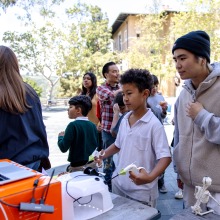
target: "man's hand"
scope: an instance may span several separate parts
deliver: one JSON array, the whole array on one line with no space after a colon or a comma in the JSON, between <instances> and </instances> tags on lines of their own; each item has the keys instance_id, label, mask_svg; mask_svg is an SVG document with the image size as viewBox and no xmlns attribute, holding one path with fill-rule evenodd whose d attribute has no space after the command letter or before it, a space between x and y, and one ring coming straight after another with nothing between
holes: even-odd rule
<instances>
[{"instance_id":1,"label":"man's hand","mask_svg":"<svg viewBox=\"0 0 220 220\"><path fill-rule=\"evenodd\" d=\"M101 123L98 123L96 127L99 133L100 131L101 133L102 129Z\"/></svg>"},{"instance_id":2,"label":"man's hand","mask_svg":"<svg viewBox=\"0 0 220 220\"><path fill-rule=\"evenodd\" d=\"M119 114L120 110L119 105L118 107L118 103L115 103L113 106L113 110L114 114Z\"/></svg>"},{"instance_id":3,"label":"man's hand","mask_svg":"<svg viewBox=\"0 0 220 220\"><path fill-rule=\"evenodd\" d=\"M116 97L117 94L123 90L120 88L117 90L113 91L114 98L115 97Z\"/></svg>"},{"instance_id":4,"label":"man's hand","mask_svg":"<svg viewBox=\"0 0 220 220\"><path fill-rule=\"evenodd\" d=\"M193 103L188 103L188 105L186 107L186 115L194 120L199 112L204 108L201 103L197 102Z\"/></svg>"}]
</instances>

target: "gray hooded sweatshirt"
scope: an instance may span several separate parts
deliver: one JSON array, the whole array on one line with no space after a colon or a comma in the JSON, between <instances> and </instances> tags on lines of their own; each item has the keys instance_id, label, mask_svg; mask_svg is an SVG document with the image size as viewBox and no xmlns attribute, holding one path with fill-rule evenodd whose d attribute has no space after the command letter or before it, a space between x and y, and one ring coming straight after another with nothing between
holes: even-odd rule
<instances>
[{"instance_id":1,"label":"gray hooded sweatshirt","mask_svg":"<svg viewBox=\"0 0 220 220\"><path fill-rule=\"evenodd\" d=\"M209 176L212 180L212 184L209 190L215 192L220 192L220 63L212 63L213 70L199 86L196 90L193 87L190 79L185 81L184 89L182 91L175 104L175 118L174 116L175 124L174 148L173 157L175 170L179 175L184 184L196 186L202 184L202 180L204 176ZM194 102L197 101L203 105L204 109L200 111L194 120L187 116L186 115L186 105L190 102Z\"/></svg>"}]
</instances>

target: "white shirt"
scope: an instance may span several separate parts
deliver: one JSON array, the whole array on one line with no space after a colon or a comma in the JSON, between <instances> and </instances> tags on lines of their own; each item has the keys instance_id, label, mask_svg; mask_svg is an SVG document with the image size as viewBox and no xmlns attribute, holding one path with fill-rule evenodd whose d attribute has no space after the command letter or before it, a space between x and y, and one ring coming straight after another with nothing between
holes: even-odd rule
<instances>
[{"instance_id":1,"label":"white shirt","mask_svg":"<svg viewBox=\"0 0 220 220\"><path fill-rule=\"evenodd\" d=\"M113 175L114 176L118 173L124 168L133 162L137 167L144 167L147 172L151 172L156 165L157 161L161 158L166 157L171 157L169 146L164 128L163 126L149 108L148 112L131 127L128 122L131 112L127 113L121 123L117 137L115 143L116 147L120 148L117 167ZM122 192L130 197L140 201L150 201L155 200L158 196L158 188L157 183L158 181L157 177L152 183L137 186L130 180L128 172L126 175L121 175L116 178L112 181Z\"/></svg>"}]
</instances>

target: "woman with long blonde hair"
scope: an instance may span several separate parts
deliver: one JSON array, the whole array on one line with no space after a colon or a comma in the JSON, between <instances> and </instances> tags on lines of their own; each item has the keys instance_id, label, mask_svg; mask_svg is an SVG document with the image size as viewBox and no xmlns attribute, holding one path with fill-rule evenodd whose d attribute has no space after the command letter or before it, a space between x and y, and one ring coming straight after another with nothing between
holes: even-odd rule
<instances>
[{"instance_id":1,"label":"woman with long blonde hair","mask_svg":"<svg viewBox=\"0 0 220 220\"><path fill-rule=\"evenodd\" d=\"M36 170L39 168L41 160L48 157L49 153L49 149L45 127L43 122L42 111L40 101L36 93L32 87L24 82L20 74L18 61L16 56L10 48L5 46L0 46L0 124L1 122L0 131L0 159L9 159L16 162Z\"/></svg>"}]
</instances>

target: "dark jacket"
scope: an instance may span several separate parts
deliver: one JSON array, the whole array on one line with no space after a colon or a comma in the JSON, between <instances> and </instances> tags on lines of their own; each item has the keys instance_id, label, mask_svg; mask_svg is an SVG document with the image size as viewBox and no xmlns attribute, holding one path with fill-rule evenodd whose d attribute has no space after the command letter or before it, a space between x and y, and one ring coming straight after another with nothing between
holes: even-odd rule
<instances>
[{"instance_id":1,"label":"dark jacket","mask_svg":"<svg viewBox=\"0 0 220 220\"><path fill-rule=\"evenodd\" d=\"M26 88L31 92L26 95L27 102L31 107L28 111L23 114L12 114L1 109L0 110L0 159L9 159L18 163L25 165L38 160L44 158L48 157L49 153L49 149L45 127L43 122L42 111L40 101L35 91L28 84Z\"/></svg>"}]
</instances>

